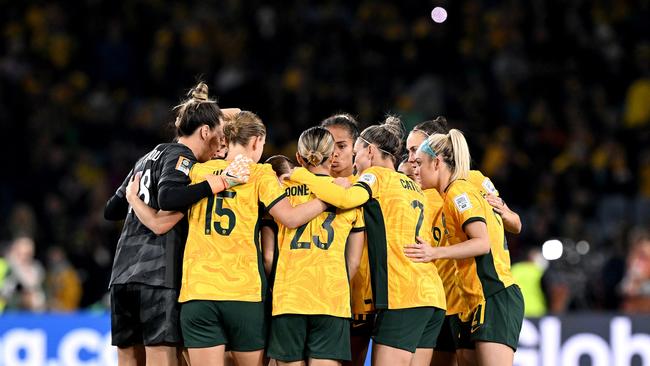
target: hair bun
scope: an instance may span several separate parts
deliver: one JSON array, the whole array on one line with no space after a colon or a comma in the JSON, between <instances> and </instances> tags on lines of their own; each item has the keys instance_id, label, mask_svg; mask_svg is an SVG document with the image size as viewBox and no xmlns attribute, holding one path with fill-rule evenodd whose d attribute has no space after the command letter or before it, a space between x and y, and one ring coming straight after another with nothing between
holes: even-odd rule
<instances>
[{"instance_id":1,"label":"hair bun","mask_svg":"<svg viewBox=\"0 0 650 366\"><path fill-rule=\"evenodd\" d=\"M191 97L196 100L201 101L208 101L208 86L203 82L201 82L191 90Z\"/></svg>"},{"instance_id":2,"label":"hair bun","mask_svg":"<svg viewBox=\"0 0 650 366\"><path fill-rule=\"evenodd\" d=\"M314 165L312 166L317 166L321 164L323 160L323 156L320 152L311 150L313 151L309 151L307 158L309 164Z\"/></svg>"},{"instance_id":3,"label":"hair bun","mask_svg":"<svg viewBox=\"0 0 650 366\"><path fill-rule=\"evenodd\" d=\"M395 135L397 138L401 140L404 134L404 128L400 118L396 116L389 115L386 118L383 124L382 124L385 129L389 132Z\"/></svg>"}]
</instances>

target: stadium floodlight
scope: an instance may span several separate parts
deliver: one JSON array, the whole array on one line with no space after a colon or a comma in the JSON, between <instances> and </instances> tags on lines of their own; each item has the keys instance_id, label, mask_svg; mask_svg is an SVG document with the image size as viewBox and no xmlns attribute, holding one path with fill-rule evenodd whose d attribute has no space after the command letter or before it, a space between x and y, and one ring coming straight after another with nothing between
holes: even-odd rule
<instances>
[{"instance_id":1,"label":"stadium floodlight","mask_svg":"<svg viewBox=\"0 0 650 366\"><path fill-rule=\"evenodd\" d=\"M561 241L557 239L550 239L543 243L542 248L542 254L545 259L550 261L559 259L563 253L563 245Z\"/></svg>"},{"instance_id":2,"label":"stadium floodlight","mask_svg":"<svg viewBox=\"0 0 650 366\"><path fill-rule=\"evenodd\" d=\"M576 245L576 251L581 255L585 255L589 252L590 248L590 243L585 240L580 240Z\"/></svg>"},{"instance_id":3,"label":"stadium floodlight","mask_svg":"<svg viewBox=\"0 0 650 366\"><path fill-rule=\"evenodd\" d=\"M440 7L436 7L432 10L431 15L431 17L434 22L439 23L443 23L447 18L447 12L444 8Z\"/></svg>"}]
</instances>

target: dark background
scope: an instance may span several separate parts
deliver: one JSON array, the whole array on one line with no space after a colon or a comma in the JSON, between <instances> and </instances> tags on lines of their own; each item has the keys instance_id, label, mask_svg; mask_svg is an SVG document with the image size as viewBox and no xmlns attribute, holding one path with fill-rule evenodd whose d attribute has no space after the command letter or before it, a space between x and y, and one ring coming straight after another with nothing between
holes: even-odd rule
<instances>
[{"instance_id":1,"label":"dark background","mask_svg":"<svg viewBox=\"0 0 650 366\"><path fill-rule=\"evenodd\" d=\"M0 238L6 247L16 236L27 235L36 241L36 256L48 267L47 249L62 246L83 284L82 308L98 302L104 296L120 225L103 220L103 206L139 156L173 137L171 109L199 79L205 80L222 107L239 107L257 112L269 130L266 154L284 153L292 157L300 131L341 110L355 115L364 126L380 121L387 112L399 114L407 127L442 114L467 135L475 167L491 178L508 204L521 215L524 225L522 235L509 237L512 259L524 259L528 249L538 247L549 238L561 238L568 247L581 240L589 242L591 251L570 268L581 293L567 305L567 310L611 310L619 308L619 283L625 272L629 232L650 228L650 5L649 0L589 1L530 0L514 1L176 1L147 0L103 1L0 1L0 119L3 142L0 146ZM450 16L443 24L435 24L429 15L434 6L445 6Z\"/></svg>"}]
</instances>

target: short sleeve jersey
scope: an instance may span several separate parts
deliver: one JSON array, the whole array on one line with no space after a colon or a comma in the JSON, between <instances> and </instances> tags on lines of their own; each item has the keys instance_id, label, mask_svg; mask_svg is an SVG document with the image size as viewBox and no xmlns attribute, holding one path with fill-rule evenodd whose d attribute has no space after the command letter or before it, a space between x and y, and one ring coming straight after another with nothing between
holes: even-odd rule
<instances>
[{"instance_id":1,"label":"short sleeve jersey","mask_svg":"<svg viewBox=\"0 0 650 366\"><path fill-rule=\"evenodd\" d=\"M341 210L332 207L298 228L290 229L278 223L278 255L273 288L273 315L289 314L324 315L349 318L351 314L350 297L350 285L346 263L346 243L350 233L364 230L363 212L360 208ZM315 198L306 185L293 182L285 182L285 192L294 207ZM319 176L319 178L328 181L333 179L328 176Z\"/></svg>"},{"instance_id":2,"label":"short sleeve jersey","mask_svg":"<svg viewBox=\"0 0 650 366\"><path fill-rule=\"evenodd\" d=\"M483 175L481 171L475 170L471 170L468 174L467 180L475 186L480 192L481 196L485 197L489 193L499 197L499 193L491 180L487 177Z\"/></svg>"},{"instance_id":3,"label":"short sleeve jersey","mask_svg":"<svg viewBox=\"0 0 650 366\"><path fill-rule=\"evenodd\" d=\"M184 302L192 300L221 300L258 302L263 300L267 286L260 241L260 220L264 212L270 210L276 203L285 198L285 194L270 165L266 164L253 164L248 182L204 199L192 206L189 212L189 231L183 259L183 275L179 301ZM190 177L193 183L203 182L207 174L219 174L230 164L226 160L212 160L205 163L194 165L190 173Z\"/></svg>"},{"instance_id":4,"label":"short sleeve jersey","mask_svg":"<svg viewBox=\"0 0 650 366\"><path fill-rule=\"evenodd\" d=\"M187 232L187 221L184 219L168 232L162 235L157 235L140 222L135 213L129 208L117 246L111 274L110 285L118 284L137 283L176 289L180 288L181 268L181 258ZM184 186L190 184L189 171L196 160L192 152L187 146L177 143L167 143L158 145L151 151L138 160L133 169L132 174L141 172L142 176L140 181L139 196L146 204L156 210L159 210L158 197L161 188L166 185L175 186ZM130 179L126 179L118 190L117 195L123 197Z\"/></svg>"},{"instance_id":5,"label":"short sleeve jersey","mask_svg":"<svg viewBox=\"0 0 650 366\"><path fill-rule=\"evenodd\" d=\"M484 255L458 260L456 262L459 274L458 279L463 296L472 310L491 295L515 283L510 271L510 258L501 218L492 208L483 197L475 185L465 180L456 180L450 184L443 196L444 204L442 221L446 229L446 233L450 246L466 241L468 237L464 230L467 224L477 221L485 222L488 230L490 245L490 252Z\"/></svg>"},{"instance_id":6,"label":"short sleeve jersey","mask_svg":"<svg viewBox=\"0 0 650 366\"><path fill-rule=\"evenodd\" d=\"M446 304L442 282L433 263L414 263L402 253L404 246L415 242L415 238L431 228L433 218L425 216L425 206L426 198L417 184L405 175L384 167L370 167L364 171L355 185L363 187L368 191L370 198L363 206L368 239L368 249L372 290L374 297L374 304L377 309L397 309L430 306L446 309Z\"/></svg>"}]
</instances>

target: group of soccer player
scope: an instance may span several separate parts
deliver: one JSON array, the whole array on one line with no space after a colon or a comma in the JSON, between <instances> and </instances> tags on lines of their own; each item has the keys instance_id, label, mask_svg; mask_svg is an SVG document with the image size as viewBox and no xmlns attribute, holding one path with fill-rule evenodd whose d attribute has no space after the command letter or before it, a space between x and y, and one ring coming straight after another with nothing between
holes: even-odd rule
<instances>
[{"instance_id":1,"label":"group of soccer player","mask_svg":"<svg viewBox=\"0 0 650 366\"><path fill-rule=\"evenodd\" d=\"M523 298L510 273L510 259L504 230L517 234L521 228L519 216L506 205L489 179L470 167L470 153L463 133L448 127L444 117L420 123L405 138L401 121L393 116L360 132L353 116L338 113L301 133L294 164L289 157L275 156L260 164L267 132L260 118L252 112L220 108L200 82L176 109L176 141L159 145L140 159L107 204L104 215L111 220L126 220L116 250L110 285L112 334L120 365L222 365L231 361L238 365L364 365L371 338L373 365L512 365L523 318ZM406 150L409 158L400 161Z\"/></svg>"}]
</instances>

